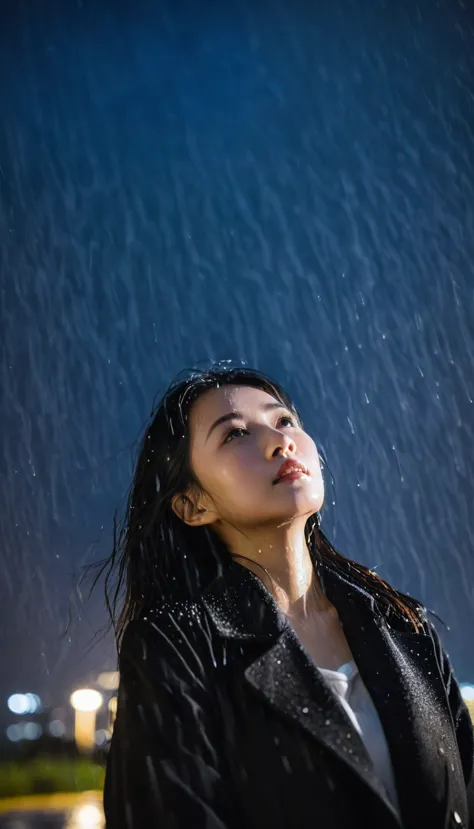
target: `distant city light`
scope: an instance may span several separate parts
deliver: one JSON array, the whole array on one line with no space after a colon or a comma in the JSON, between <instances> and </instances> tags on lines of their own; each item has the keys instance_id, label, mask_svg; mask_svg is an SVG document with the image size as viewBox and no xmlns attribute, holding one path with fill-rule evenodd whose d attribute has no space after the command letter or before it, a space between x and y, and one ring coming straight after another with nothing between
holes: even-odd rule
<instances>
[{"instance_id":1,"label":"distant city light","mask_svg":"<svg viewBox=\"0 0 474 829\"><path fill-rule=\"evenodd\" d=\"M94 739L95 744L100 747L106 745L109 741L111 737L111 731L104 729L100 729L95 732Z\"/></svg>"},{"instance_id":2,"label":"distant city light","mask_svg":"<svg viewBox=\"0 0 474 829\"><path fill-rule=\"evenodd\" d=\"M99 686L106 690L112 691L118 689L119 685L119 672L101 672L96 681Z\"/></svg>"},{"instance_id":3,"label":"distant city light","mask_svg":"<svg viewBox=\"0 0 474 829\"><path fill-rule=\"evenodd\" d=\"M6 733L7 739L13 742L17 742L22 739L23 735L21 725L11 725L6 729Z\"/></svg>"},{"instance_id":4,"label":"distant city light","mask_svg":"<svg viewBox=\"0 0 474 829\"><path fill-rule=\"evenodd\" d=\"M6 730L7 739L13 742L17 742L21 740L35 740L40 738L43 733L43 729L38 723L32 722L22 722L20 723L10 725Z\"/></svg>"},{"instance_id":5,"label":"distant city light","mask_svg":"<svg viewBox=\"0 0 474 829\"><path fill-rule=\"evenodd\" d=\"M41 701L40 697L32 693L17 693L10 696L7 701L7 706L12 713L19 715L31 714L41 710Z\"/></svg>"},{"instance_id":6,"label":"distant city light","mask_svg":"<svg viewBox=\"0 0 474 829\"><path fill-rule=\"evenodd\" d=\"M108 730L112 733L116 717L118 701L117 696L110 697L108 704Z\"/></svg>"},{"instance_id":7,"label":"distant city light","mask_svg":"<svg viewBox=\"0 0 474 829\"><path fill-rule=\"evenodd\" d=\"M100 829L103 825L103 817L102 812L98 807L93 804L84 804L73 810L71 817L72 822L67 824L78 828L79 829Z\"/></svg>"},{"instance_id":8,"label":"distant city light","mask_svg":"<svg viewBox=\"0 0 474 829\"><path fill-rule=\"evenodd\" d=\"M49 733L54 737L63 737L65 733L65 724L61 721L56 719L49 723Z\"/></svg>"},{"instance_id":9,"label":"distant city light","mask_svg":"<svg viewBox=\"0 0 474 829\"><path fill-rule=\"evenodd\" d=\"M33 740L38 739L42 735L43 731L42 727L38 723L30 722L26 722L24 725L24 738L28 740Z\"/></svg>"}]
</instances>

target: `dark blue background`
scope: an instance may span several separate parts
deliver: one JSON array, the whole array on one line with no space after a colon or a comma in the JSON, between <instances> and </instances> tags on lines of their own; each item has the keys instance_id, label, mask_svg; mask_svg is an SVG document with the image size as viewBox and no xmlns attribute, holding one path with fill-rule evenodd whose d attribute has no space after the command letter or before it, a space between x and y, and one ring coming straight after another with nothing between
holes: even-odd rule
<instances>
[{"instance_id":1,"label":"dark blue background","mask_svg":"<svg viewBox=\"0 0 474 829\"><path fill-rule=\"evenodd\" d=\"M207 359L236 358L269 372L289 388L335 479L326 472L325 532L341 551L374 568L397 587L422 599L450 625L451 633L441 632L460 681L474 681L473 416L474 85L473 79L474 29L472 8L461 2L354 0L314 3L293 1L108 3L12 3L3 16L1 37L0 210L1 326L1 601L2 695L21 690L39 693L47 704L66 705L70 692L116 664L111 635L91 648L91 638L107 621L100 586L91 601L78 583L81 567L111 552L113 512L130 485L134 454L130 447L149 416L153 399L182 368Z\"/></svg>"}]
</instances>

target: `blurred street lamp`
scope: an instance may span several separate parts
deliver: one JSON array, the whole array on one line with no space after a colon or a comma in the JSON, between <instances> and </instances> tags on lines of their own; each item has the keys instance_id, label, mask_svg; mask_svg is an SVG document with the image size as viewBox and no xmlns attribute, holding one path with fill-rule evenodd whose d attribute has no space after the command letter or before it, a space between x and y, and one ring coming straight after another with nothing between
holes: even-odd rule
<instances>
[{"instance_id":1,"label":"blurred street lamp","mask_svg":"<svg viewBox=\"0 0 474 829\"><path fill-rule=\"evenodd\" d=\"M75 739L77 747L81 753L89 753L94 749L95 743L94 739L95 735L96 720L97 710L102 706L103 698L99 691L91 689L78 689L70 696L70 702L75 711Z\"/></svg>"},{"instance_id":2,"label":"blurred street lamp","mask_svg":"<svg viewBox=\"0 0 474 829\"><path fill-rule=\"evenodd\" d=\"M117 710L117 695L110 698L108 705L108 730L112 734L115 721Z\"/></svg>"},{"instance_id":3,"label":"blurred street lamp","mask_svg":"<svg viewBox=\"0 0 474 829\"><path fill-rule=\"evenodd\" d=\"M474 725L474 685L469 683L461 683L460 687L461 693L469 711L472 720Z\"/></svg>"}]
</instances>

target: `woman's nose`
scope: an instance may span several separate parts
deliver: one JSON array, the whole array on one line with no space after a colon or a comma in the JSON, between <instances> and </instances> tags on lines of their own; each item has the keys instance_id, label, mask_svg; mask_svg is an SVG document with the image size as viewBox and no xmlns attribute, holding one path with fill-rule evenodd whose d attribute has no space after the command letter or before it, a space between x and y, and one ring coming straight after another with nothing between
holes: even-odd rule
<instances>
[{"instance_id":1,"label":"woman's nose","mask_svg":"<svg viewBox=\"0 0 474 829\"><path fill-rule=\"evenodd\" d=\"M291 436L284 433L280 433L272 438L270 442L270 446L272 449L271 454L272 458L280 450L284 452L294 453L296 450L296 446L294 441Z\"/></svg>"}]
</instances>

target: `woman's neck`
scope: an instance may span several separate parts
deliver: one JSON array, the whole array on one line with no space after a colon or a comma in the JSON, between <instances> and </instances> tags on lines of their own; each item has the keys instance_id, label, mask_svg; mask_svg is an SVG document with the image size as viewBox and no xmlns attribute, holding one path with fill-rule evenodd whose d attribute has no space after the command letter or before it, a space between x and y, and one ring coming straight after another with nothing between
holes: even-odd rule
<instances>
[{"instance_id":1,"label":"woman's neck","mask_svg":"<svg viewBox=\"0 0 474 829\"><path fill-rule=\"evenodd\" d=\"M259 547L244 545L248 548L243 550L242 545L232 554L236 561L256 574L271 593L281 610L291 618L305 618L315 612L320 612L328 609L330 603L324 594L313 564L304 534L302 538L293 538L290 542L286 539L281 543L264 543L263 539L258 540Z\"/></svg>"}]
</instances>

